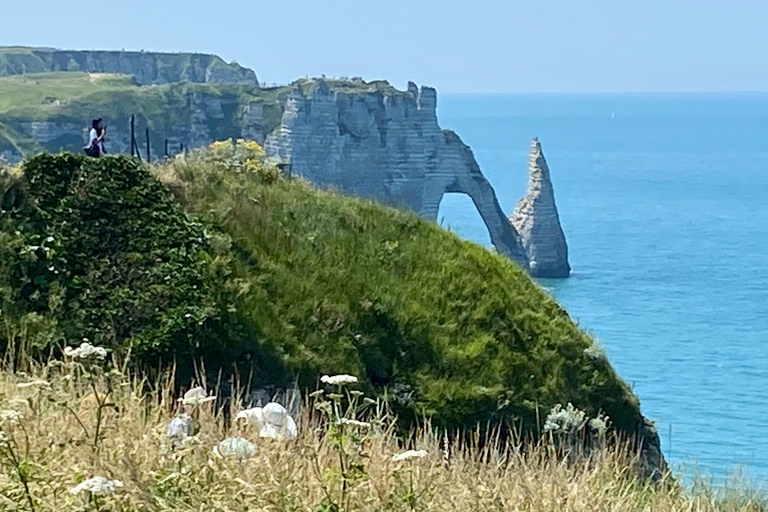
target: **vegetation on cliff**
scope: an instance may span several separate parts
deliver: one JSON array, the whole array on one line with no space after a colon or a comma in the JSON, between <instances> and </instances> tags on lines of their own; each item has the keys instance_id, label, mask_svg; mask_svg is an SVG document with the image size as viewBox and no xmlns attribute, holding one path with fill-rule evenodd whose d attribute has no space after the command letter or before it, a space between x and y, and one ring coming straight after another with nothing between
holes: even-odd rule
<instances>
[{"instance_id":1,"label":"vegetation on cliff","mask_svg":"<svg viewBox=\"0 0 768 512\"><path fill-rule=\"evenodd\" d=\"M366 390L387 397L397 415L406 423L426 416L437 426L470 427L487 420L536 434L553 405L570 402L593 417L605 412L620 431L634 432L643 424L637 399L569 316L515 264L411 214L367 201L316 189L302 181L281 179L256 144L223 142L150 170L123 156L95 160L66 154L37 156L24 164L22 174L5 176L0 223L0 288L3 346L16 352L59 353L62 346L87 338L146 367L176 361L180 379L191 377L194 362L204 359L210 375L237 367L256 386L283 386L296 379L302 388L313 387L319 373L344 372L362 377Z\"/></svg>"},{"instance_id":2,"label":"vegetation on cliff","mask_svg":"<svg viewBox=\"0 0 768 512\"><path fill-rule=\"evenodd\" d=\"M756 512L766 510L766 501L737 487L721 492L699 485L689 494L672 480L654 483L636 480L628 470L635 455L618 444L578 459L560 458L547 442L520 450L519 446L493 438L489 443L450 441L428 428L419 428L407 443L393 434L392 421L380 403L357 396L355 386L335 396L327 386L297 418L299 426L297 439L281 441L260 436L258 427L237 419L239 399L217 408L201 400L199 405L179 406L170 388L161 384L153 386L154 394L146 395L146 383L131 378L112 360L76 360L54 361L23 374L0 371L0 509L37 512L66 511L299 511L480 511L591 512L597 510L624 512ZM194 431L181 435L170 427L173 416L183 423L187 417Z\"/></svg>"}]
</instances>

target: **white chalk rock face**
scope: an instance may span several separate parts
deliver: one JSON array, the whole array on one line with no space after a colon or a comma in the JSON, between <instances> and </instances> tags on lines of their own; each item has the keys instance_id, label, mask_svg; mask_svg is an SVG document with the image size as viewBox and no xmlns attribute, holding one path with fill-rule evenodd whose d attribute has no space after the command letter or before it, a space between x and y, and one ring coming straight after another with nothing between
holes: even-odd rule
<instances>
[{"instance_id":1,"label":"white chalk rock face","mask_svg":"<svg viewBox=\"0 0 768 512\"><path fill-rule=\"evenodd\" d=\"M436 119L436 89L409 84L407 91L396 91L388 83L368 84L368 90L334 90L323 80L316 80L306 90L297 84L283 102L283 113L280 126L266 137L265 150L269 158L291 164L293 172L321 186L333 185L347 193L374 198L393 205L410 209L435 222L440 202L445 193L464 193L471 197L489 231L492 243L499 252L527 267L527 260L518 235L501 208L493 189L481 172L471 150L454 132L441 129Z\"/></svg>"},{"instance_id":2,"label":"white chalk rock face","mask_svg":"<svg viewBox=\"0 0 768 512\"><path fill-rule=\"evenodd\" d=\"M568 249L555 202L554 192L549 169L538 138L534 138L531 143L529 159L529 181L527 193L517 204L510 221L519 234L528 262L528 270L531 275L537 277L562 278L569 276L571 268L568 262Z\"/></svg>"}]
</instances>

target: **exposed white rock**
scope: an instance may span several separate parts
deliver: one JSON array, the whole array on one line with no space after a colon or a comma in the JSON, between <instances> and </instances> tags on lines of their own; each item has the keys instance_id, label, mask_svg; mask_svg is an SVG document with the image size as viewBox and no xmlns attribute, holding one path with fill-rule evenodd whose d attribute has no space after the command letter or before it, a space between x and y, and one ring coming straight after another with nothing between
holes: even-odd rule
<instances>
[{"instance_id":1,"label":"exposed white rock","mask_svg":"<svg viewBox=\"0 0 768 512\"><path fill-rule=\"evenodd\" d=\"M557 278L568 277L571 269L568 260L568 248L558 215L549 169L537 137L531 141L529 160L529 181L527 193L517 204L510 221L518 232L528 260L528 268L531 275L538 277L550 277Z\"/></svg>"},{"instance_id":2,"label":"exposed white rock","mask_svg":"<svg viewBox=\"0 0 768 512\"><path fill-rule=\"evenodd\" d=\"M489 230L492 242L498 251L526 266L527 260L517 234L499 205L494 191L481 172L471 151L454 132L441 130L436 118L436 93L434 89L409 83L407 92L389 94L373 88L354 92L333 91L324 80L316 80L306 94L299 85L295 86L283 103L284 110L281 125L266 138L265 149L269 157L292 165L292 171L321 186L334 185L349 193L375 198L394 205L408 208L431 220L436 220L440 201L445 193L465 193L471 197Z\"/></svg>"}]
</instances>

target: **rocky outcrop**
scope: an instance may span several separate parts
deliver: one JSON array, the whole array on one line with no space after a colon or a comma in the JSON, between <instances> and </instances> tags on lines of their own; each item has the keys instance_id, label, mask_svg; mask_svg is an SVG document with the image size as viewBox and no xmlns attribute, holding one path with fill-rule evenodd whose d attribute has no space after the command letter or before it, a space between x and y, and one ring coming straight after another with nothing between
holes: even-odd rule
<instances>
[{"instance_id":1,"label":"rocky outcrop","mask_svg":"<svg viewBox=\"0 0 768 512\"><path fill-rule=\"evenodd\" d=\"M435 222L441 200L446 193L461 193L469 195L486 225L494 247L538 276L567 276L567 250L559 226L546 164L541 165L527 197L521 202L511 224L500 205L494 191L482 173L470 148L453 132L441 129L436 116L436 90L409 83L406 91L398 91L385 81L300 80L289 86L265 89L255 87L255 74L252 87L184 83L162 88L136 87L98 95L70 98L53 104L31 105L29 109L14 109L0 114L0 154L13 161L43 149L81 151L85 141L88 116L82 113L95 109L108 123L107 150L113 153L130 153L130 117L135 114L135 131L142 157L146 157L146 127L149 131L153 158L163 157L167 142L168 154L230 138L244 138L261 142L270 158L292 166L292 172L322 186L334 186L349 193L375 198L396 206L408 208ZM214 57L189 54L136 54L128 52L63 52L56 50L30 50L13 54L26 56L27 62L15 72L27 72L44 63L47 69L82 69L81 64L91 70L133 73L139 81L150 82L181 79L238 81L240 75L226 76L209 73ZM0 48L0 71L11 61ZM199 56L201 65L183 66L184 61L195 62ZM557 241L551 236L555 226L559 233ZM79 65L63 65L71 58Z\"/></svg>"},{"instance_id":2,"label":"rocky outcrop","mask_svg":"<svg viewBox=\"0 0 768 512\"><path fill-rule=\"evenodd\" d=\"M71 51L43 48L0 47L0 76L59 71L76 71L96 73L116 73L133 75L139 85L145 85L171 83L184 81L204 83L259 85L255 72L236 63L227 63L215 55L191 53L171 53L116 51Z\"/></svg>"},{"instance_id":3,"label":"rocky outcrop","mask_svg":"<svg viewBox=\"0 0 768 512\"><path fill-rule=\"evenodd\" d=\"M529 159L529 181L527 193L517 204L510 221L519 234L526 255L529 272L532 276L557 278L568 277L571 269L568 260L568 248L558 215L550 173L539 140L535 137L531 143Z\"/></svg>"},{"instance_id":4,"label":"rocky outcrop","mask_svg":"<svg viewBox=\"0 0 768 512\"><path fill-rule=\"evenodd\" d=\"M494 191L481 172L469 147L465 145L455 133L441 130L437 122L435 89L409 84L407 91L384 91L379 86L366 90L333 90L325 80L318 80L306 87L296 85L284 101L282 122L277 130L267 136L265 147L268 156L284 163L290 163L294 174L300 175L321 186L333 185L353 194L375 198L391 204L408 208L436 221L440 201L445 193L463 193L470 196L488 228L492 243L499 252L527 267L527 259L517 233L502 211Z\"/></svg>"}]
</instances>

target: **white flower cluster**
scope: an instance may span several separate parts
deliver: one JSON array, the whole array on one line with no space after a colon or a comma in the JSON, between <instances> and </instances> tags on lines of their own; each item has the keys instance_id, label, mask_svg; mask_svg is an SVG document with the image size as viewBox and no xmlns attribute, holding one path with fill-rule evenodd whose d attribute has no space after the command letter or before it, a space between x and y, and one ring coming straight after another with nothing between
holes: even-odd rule
<instances>
[{"instance_id":1,"label":"white flower cluster","mask_svg":"<svg viewBox=\"0 0 768 512\"><path fill-rule=\"evenodd\" d=\"M182 413L171 420L166 431L166 435L172 440L172 444L177 447L181 447L186 439L194 435L194 422L192 417L185 413Z\"/></svg>"},{"instance_id":2,"label":"white flower cluster","mask_svg":"<svg viewBox=\"0 0 768 512\"><path fill-rule=\"evenodd\" d=\"M409 450L395 455L391 458L394 462L398 462L416 458L424 458L427 454L427 450Z\"/></svg>"},{"instance_id":3,"label":"white flower cluster","mask_svg":"<svg viewBox=\"0 0 768 512\"><path fill-rule=\"evenodd\" d=\"M604 435L607 431L609 427L610 421L609 417L601 413L597 417L589 420L588 424L591 429L595 433L600 436Z\"/></svg>"},{"instance_id":4,"label":"white flower cluster","mask_svg":"<svg viewBox=\"0 0 768 512\"><path fill-rule=\"evenodd\" d=\"M597 342L593 342L590 346L584 349L584 354L593 359L601 359L605 358L605 353L603 349Z\"/></svg>"},{"instance_id":5,"label":"white flower cluster","mask_svg":"<svg viewBox=\"0 0 768 512\"><path fill-rule=\"evenodd\" d=\"M270 402L262 408L260 407L254 407L240 411L236 416L236 420L245 420L248 424L256 427L259 431L259 437L266 438L291 440L296 438L298 432L295 420L289 415L287 410L281 404L274 402Z\"/></svg>"},{"instance_id":6,"label":"white flower cluster","mask_svg":"<svg viewBox=\"0 0 768 512\"><path fill-rule=\"evenodd\" d=\"M204 388L200 387L195 387L186 392L183 397L177 400L186 406L197 406L215 400L217 396L208 396Z\"/></svg>"},{"instance_id":7,"label":"white flower cluster","mask_svg":"<svg viewBox=\"0 0 768 512\"><path fill-rule=\"evenodd\" d=\"M544 428L544 432L561 433L574 433L580 430L586 423L586 416L584 412L576 408L569 402L565 409L559 404L555 405L547 416Z\"/></svg>"},{"instance_id":8,"label":"white flower cluster","mask_svg":"<svg viewBox=\"0 0 768 512\"><path fill-rule=\"evenodd\" d=\"M96 495L110 495L114 493L116 488L123 487L123 483L118 480L108 480L107 478L100 476L96 476L84 481L69 490L70 493L77 495L86 492Z\"/></svg>"},{"instance_id":9,"label":"white flower cluster","mask_svg":"<svg viewBox=\"0 0 768 512\"><path fill-rule=\"evenodd\" d=\"M15 425L21 422L22 416L18 411L11 409L6 410L0 410L0 425Z\"/></svg>"},{"instance_id":10,"label":"white flower cluster","mask_svg":"<svg viewBox=\"0 0 768 512\"><path fill-rule=\"evenodd\" d=\"M64 355L78 360L102 360L106 358L107 354L107 350L102 347L96 347L87 342L83 342L78 348L68 347L64 347Z\"/></svg>"},{"instance_id":11,"label":"white flower cluster","mask_svg":"<svg viewBox=\"0 0 768 512\"><path fill-rule=\"evenodd\" d=\"M338 385L340 386L357 383L358 381L357 377L349 375L344 374L340 375L331 376L325 375L320 378L321 382L331 385Z\"/></svg>"},{"instance_id":12,"label":"white flower cluster","mask_svg":"<svg viewBox=\"0 0 768 512\"><path fill-rule=\"evenodd\" d=\"M232 457L242 462L253 456L256 452L256 446L246 439L239 437L229 437L220 442L218 445L213 448L214 454L219 457Z\"/></svg>"}]
</instances>

